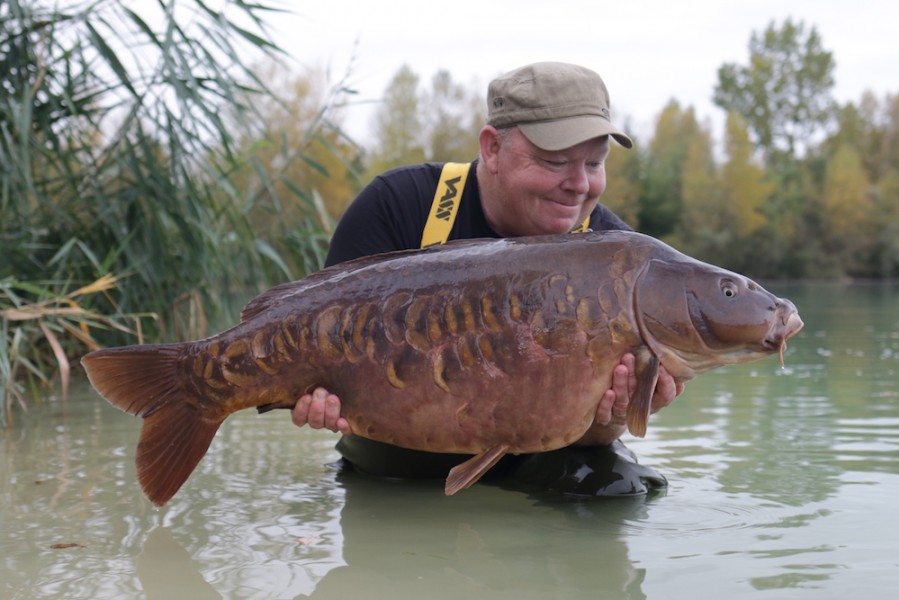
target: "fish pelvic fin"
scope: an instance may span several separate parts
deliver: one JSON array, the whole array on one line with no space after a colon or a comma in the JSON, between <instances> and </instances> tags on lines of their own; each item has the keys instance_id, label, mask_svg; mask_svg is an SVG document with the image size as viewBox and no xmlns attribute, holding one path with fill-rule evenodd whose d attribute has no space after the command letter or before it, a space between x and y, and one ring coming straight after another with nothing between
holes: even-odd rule
<instances>
[{"instance_id":1,"label":"fish pelvic fin","mask_svg":"<svg viewBox=\"0 0 899 600\"><path fill-rule=\"evenodd\" d=\"M215 434L228 413L197 397L195 392L188 392L180 379L178 366L188 343L120 347L96 351L83 356L82 362L92 386L110 403L123 411L144 419L135 459L138 480L145 494L155 506L160 507L170 500L187 479L206 452Z\"/></svg>"},{"instance_id":2,"label":"fish pelvic fin","mask_svg":"<svg viewBox=\"0 0 899 600\"><path fill-rule=\"evenodd\" d=\"M648 427L648 422L651 411L651 403L659 375L660 360L645 346L635 351L635 364L636 388L630 400L627 411L627 427L631 434L638 437L644 437Z\"/></svg>"},{"instance_id":3,"label":"fish pelvic fin","mask_svg":"<svg viewBox=\"0 0 899 600\"><path fill-rule=\"evenodd\" d=\"M445 495L450 496L461 490L469 487L475 483L507 453L508 444L501 444L491 448L452 468L449 473L445 485Z\"/></svg>"}]
</instances>

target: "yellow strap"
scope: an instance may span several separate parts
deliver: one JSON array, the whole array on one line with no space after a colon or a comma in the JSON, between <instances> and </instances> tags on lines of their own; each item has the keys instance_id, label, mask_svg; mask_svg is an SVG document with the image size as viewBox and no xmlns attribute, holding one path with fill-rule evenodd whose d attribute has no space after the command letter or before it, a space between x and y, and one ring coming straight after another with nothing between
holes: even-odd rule
<instances>
[{"instance_id":1,"label":"yellow strap","mask_svg":"<svg viewBox=\"0 0 899 600\"><path fill-rule=\"evenodd\" d=\"M422 248L432 245L446 243L455 219L471 163L446 163L443 167L427 221L424 228L421 245Z\"/></svg>"},{"instance_id":2,"label":"yellow strap","mask_svg":"<svg viewBox=\"0 0 899 600\"><path fill-rule=\"evenodd\" d=\"M571 233L580 233L585 232L589 230L590 217L588 216L580 225L571 231Z\"/></svg>"}]
</instances>

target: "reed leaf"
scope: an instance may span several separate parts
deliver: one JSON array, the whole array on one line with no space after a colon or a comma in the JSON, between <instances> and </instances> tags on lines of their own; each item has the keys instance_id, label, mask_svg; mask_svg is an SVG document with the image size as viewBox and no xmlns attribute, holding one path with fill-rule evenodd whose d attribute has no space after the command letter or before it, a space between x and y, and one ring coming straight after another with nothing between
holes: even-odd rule
<instances>
[{"instance_id":1,"label":"reed leaf","mask_svg":"<svg viewBox=\"0 0 899 600\"><path fill-rule=\"evenodd\" d=\"M245 176L255 142L265 139L266 120L256 108L275 96L252 66L283 57L266 29L264 16L280 10L274 3L227 0L211 6L200 0L180 0L125 6L118 0L60 4L52 0L10 0L0 4L0 263L0 374L0 418L5 419L10 407L23 402L27 389L45 387L57 374L65 392L80 352L102 345L190 338L233 323L245 301L266 287L320 268L329 227L313 203L313 190L282 186L291 197L279 196L272 184L282 177L271 165L260 166L252 179ZM293 205L291 221L280 223L274 240L255 227L250 215L261 206L278 211L285 201ZM292 160L302 160L302 150L292 152Z\"/></svg>"}]
</instances>

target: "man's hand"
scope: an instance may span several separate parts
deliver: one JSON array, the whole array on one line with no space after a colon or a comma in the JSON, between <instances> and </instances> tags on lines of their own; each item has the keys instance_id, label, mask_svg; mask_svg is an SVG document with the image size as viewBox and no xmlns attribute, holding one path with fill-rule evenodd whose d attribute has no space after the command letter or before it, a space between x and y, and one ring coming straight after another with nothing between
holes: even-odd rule
<instances>
[{"instance_id":1,"label":"man's hand","mask_svg":"<svg viewBox=\"0 0 899 600\"><path fill-rule=\"evenodd\" d=\"M625 432L627 409L631 396L636 388L635 359L634 354L626 353L613 371L612 387L605 392L597 408L594 424L576 445L606 445L612 443ZM671 404L685 389L684 383L677 381L661 366L659 376L651 402L651 412L654 413Z\"/></svg>"},{"instance_id":2,"label":"man's hand","mask_svg":"<svg viewBox=\"0 0 899 600\"><path fill-rule=\"evenodd\" d=\"M349 423L346 419L340 416L340 399L323 388L319 387L310 394L303 395L298 401L291 413L293 423L298 426L308 425L314 429L325 428L335 432L339 432L345 435L350 435L352 431Z\"/></svg>"}]
</instances>

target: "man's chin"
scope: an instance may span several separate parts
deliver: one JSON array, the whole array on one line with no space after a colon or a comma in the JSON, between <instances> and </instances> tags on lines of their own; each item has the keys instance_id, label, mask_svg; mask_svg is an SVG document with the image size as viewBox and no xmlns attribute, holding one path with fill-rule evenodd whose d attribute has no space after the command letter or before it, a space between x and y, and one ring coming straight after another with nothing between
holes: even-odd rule
<instances>
[{"instance_id":1,"label":"man's chin","mask_svg":"<svg viewBox=\"0 0 899 600\"><path fill-rule=\"evenodd\" d=\"M545 227L542 229L548 234L557 234L568 233L577 228L582 223L578 218L557 218L547 219L544 223Z\"/></svg>"}]
</instances>

